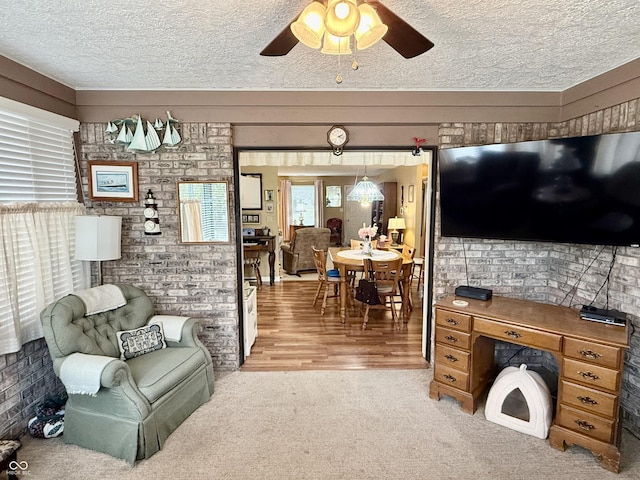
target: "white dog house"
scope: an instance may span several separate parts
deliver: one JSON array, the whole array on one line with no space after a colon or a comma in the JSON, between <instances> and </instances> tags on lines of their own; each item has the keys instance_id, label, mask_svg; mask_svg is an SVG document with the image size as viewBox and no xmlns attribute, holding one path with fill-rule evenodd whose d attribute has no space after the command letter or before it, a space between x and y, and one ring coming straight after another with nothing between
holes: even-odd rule
<instances>
[{"instance_id":1,"label":"white dog house","mask_svg":"<svg viewBox=\"0 0 640 480\"><path fill-rule=\"evenodd\" d=\"M527 364L523 364L518 367L506 367L497 377L489 392L485 408L485 416L487 420L523 433L543 439L547 438L552 419L552 403L550 391L543 379L538 373L527 370Z\"/></svg>"}]
</instances>

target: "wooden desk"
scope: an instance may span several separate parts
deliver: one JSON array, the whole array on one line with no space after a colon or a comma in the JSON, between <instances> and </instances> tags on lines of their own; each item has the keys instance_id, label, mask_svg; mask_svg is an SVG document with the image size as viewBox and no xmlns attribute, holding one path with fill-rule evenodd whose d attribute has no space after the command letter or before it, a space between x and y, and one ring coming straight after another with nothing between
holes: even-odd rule
<instances>
[{"instance_id":1,"label":"wooden desk","mask_svg":"<svg viewBox=\"0 0 640 480\"><path fill-rule=\"evenodd\" d=\"M604 324L580 319L578 311L571 308L495 296L487 302L452 296L438 301L435 306L435 353L434 378L430 385L430 398L438 400L442 394L451 396L461 402L463 411L473 414L477 407L477 400L491 381L495 378L494 347L496 339L550 352L557 360L559 367L558 394L555 417L549 433L549 444L562 451L568 445L579 445L591 451L600 459L603 467L615 472L619 469L620 424L619 404L625 348L629 346L629 324L625 327ZM453 305L455 299L468 301L467 307Z\"/></svg>"},{"instance_id":2,"label":"wooden desk","mask_svg":"<svg viewBox=\"0 0 640 480\"><path fill-rule=\"evenodd\" d=\"M249 242L252 243L257 243L261 246L263 250L268 252L268 257L270 273L270 285L273 286L275 278L275 236L269 236L258 235L254 236L243 236L243 243Z\"/></svg>"},{"instance_id":3,"label":"wooden desk","mask_svg":"<svg viewBox=\"0 0 640 480\"><path fill-rule=\"evenodd\" d=\"M349 259L340 257L336 254L342 250L350 250L349 248L341 247L331 247L328 249L331 260L340 273L340 314L341 322L345 324L347 313L347 297L348 293L347 280L347 271L363 271L363 261L360 259ZM402 295L402 317L405 322L408 320L409 310L410 287L411 271L413 263L412 259L396 252L398 256L403 258L402 271L402 280L403 284Z\"/></svg>"}]
</instances>

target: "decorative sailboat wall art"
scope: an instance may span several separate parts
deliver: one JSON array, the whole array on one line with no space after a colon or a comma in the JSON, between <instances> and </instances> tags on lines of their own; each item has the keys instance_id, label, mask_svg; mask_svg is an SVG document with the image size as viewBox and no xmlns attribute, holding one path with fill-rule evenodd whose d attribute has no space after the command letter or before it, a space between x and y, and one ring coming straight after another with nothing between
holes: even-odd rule
<instances>
[{"instance_id":1,"label":"decorative sailboat wall art","mask_svg":"<svg viewBox=\"0 0 640 480\"><path fill-rule=\"evenodd\" d=\"M169 111L167 111L167 120L165 123L157 117L153 123L147 120L145 123L140 115L136 115L122 119L117 119L109 121L105 130L109 143L125 145L128 151L136 153L152 153L162 146L169 148L175 147L181 143L182 139L179 133L180 123L178 120L172 117Z\"/></svg>"}]
</instances>

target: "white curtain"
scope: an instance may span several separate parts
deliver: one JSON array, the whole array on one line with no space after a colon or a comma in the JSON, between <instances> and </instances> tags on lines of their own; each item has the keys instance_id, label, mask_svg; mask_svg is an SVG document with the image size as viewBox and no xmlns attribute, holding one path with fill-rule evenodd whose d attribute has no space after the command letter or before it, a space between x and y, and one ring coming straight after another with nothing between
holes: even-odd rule
<instances>
[{"instance_id":1,"label":"white curtain","mask_svg":"<svg viewBox=\"0 0 640 480\"><path fill-rule=\"evenodd\" d=\"M84 206L78 203L58 203L40 204L30 203L0 206L0 354L19 351L22 345L43 336L39 314L44 307L58 298L79 289L88 288L90 282L89 271L82 262L72 260L75 249L74 216L86 215Z\"/></svg>"},{"instance_id":2,"label":"white curtain","mask_svg":"<svg viewBox=\"0 0 640 480\"><path fill-rule=\"evenodd\" d=\"M425 152L422 156L412 156L410 147L405 151L345 151L341 156L336 156L328 149L321 151L277 151L279 150L241 152L239 160L241 166L292 166L296 167L305 166L342 166L361 167L365 165L381 165L412 166L421 164L425 162L425 156L430 160L430 151Z\"/></svg>"},{"instance_id":3,"label":"white curtain","mask_svg":"<svg viewBox=\"0 0 640 480\"><path fill-rule=\"evenodd\" d=\"M278 201L279 203L279 226L282 232L282 237L283 241L290 241L289 235L291 212L291 181L289 180L283 179L279 181Z\"/></svg>"},{"instance_id":4,"label":"white curtain","mask_svg":"<svg viewBox=\"0 0 640 480\"><path fill-rule=\"evenodd\" d=\"M203 242L202 217L201 201L197 200L187 200L180 203L181 216L180 220L181 224L182 241L187 242Z\"/></svg>"},{"instance_id":5,"label":"white curtain","mask_svg":"<svg viewBox=\"0 0 640 480\"><path fill-rule=\"evenodd\" d=\"M323 180L315 180L314 183L315 190L314 195L314 205L315 227L325 227L324 214L324 206L325 202L324 193L324 184Z\"/></svg>"}]
</instances>

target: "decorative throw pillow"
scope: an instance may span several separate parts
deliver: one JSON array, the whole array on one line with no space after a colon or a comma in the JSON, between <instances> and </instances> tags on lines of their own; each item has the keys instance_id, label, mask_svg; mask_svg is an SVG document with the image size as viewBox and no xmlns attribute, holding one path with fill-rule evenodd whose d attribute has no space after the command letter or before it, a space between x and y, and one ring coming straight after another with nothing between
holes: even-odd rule
<instances>
[{"instance_id":1,"label":"decorative throw pillow","mask_svg":"<svg viewBox=\"0 0 640 480\"><path fill-rule=\"evenodd\" d=\"M162 349L167 347L165 340L164 332L161 324L154 323L137 329L125 331L119 331L116 333L119 349L121 353L120 359L126 360L158 350Z\"/></svg>"}]
</instances>

